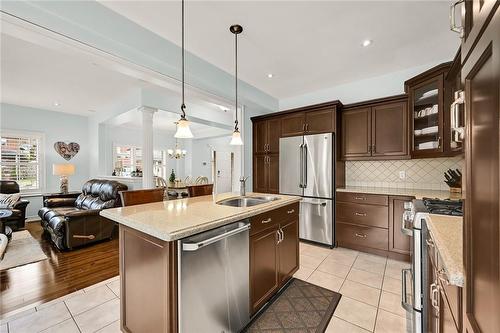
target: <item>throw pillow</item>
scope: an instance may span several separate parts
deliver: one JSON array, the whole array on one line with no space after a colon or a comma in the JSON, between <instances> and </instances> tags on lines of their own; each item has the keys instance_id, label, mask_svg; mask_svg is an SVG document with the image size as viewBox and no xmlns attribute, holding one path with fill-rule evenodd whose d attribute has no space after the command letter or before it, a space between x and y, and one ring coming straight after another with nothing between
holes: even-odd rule
<instances>
[{"instance_id":1,"label":"throw pillow","mask_svg":"<svg viewBox=\"0 0 500 333\"><path fill-rule=\"evenodd\" d=\"M7 208L12 209L16 203L20 200L21 195L20 193L16 193L14 194L0 194L0 208Z\"/></svg>"}]
</instances>

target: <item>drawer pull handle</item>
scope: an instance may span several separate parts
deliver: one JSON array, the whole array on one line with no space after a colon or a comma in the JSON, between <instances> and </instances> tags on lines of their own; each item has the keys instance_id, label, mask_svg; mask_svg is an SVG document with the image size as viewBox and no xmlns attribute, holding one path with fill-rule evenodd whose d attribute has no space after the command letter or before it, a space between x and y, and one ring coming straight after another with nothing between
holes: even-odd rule
<instances>
[{"instance_id":1,"label":"drawer pull handle","mask_svg":"<svg viewBox=\"0 0 500 333\"><path fill-rule=\"evenodd\" d=\"M92 240L95 239L95 235L91 234L92 235L73 235L73 238L82 239L88 239Z\"/></svg>"},{"instance_id":2,"label":"drawer pull handle","mask_svg":"<svg viewBox=\"0 0 500 333\"><path fill-rule=\"evenodd\" d=\"M361 238L366 238L367 236L368 235L364 234L355 233L355 236Z\"/></svg>"},{"instance_id":3,"label":"drawer pull handle","mask_svg":"<svg viewBox=\"0 0 500 333\"><path fill-rule=\"evenodd\" d=\"M432 248L434 247L434 241L433 243L432 239L426 239L425 241L428 246Z\"/></svg>"},{"instance_id":4,"label":"drawer pull handle","mask_svg":"<svg viewBox=\"0 0 500 333\"><path fill-rule=\"evenodd\" d=\"M355 212L354 215L359 216L360 216L364 217L368 214L364 213Z\"/></svg>"},{"instance_id":5,"label":"drawer pull handle","mask_svg":"<svg viewBox=\"0 0 500 333\"><path fill-rule=\"evenodd\" d=\"M269 218L265 220L260 221L262 222L260 223L266 224L271 222L272 220L273 219Z\"/></svg>"},{"instance_id":6,"label":"drawer pull handle","mask_svg":"<svg viewBox=\"0 0 500 333\"><path fill-rule=\"evenodd\" d=\"M287 213L290 214L294 213L296 211L293 209L289 210L288 209Z\"/></svg>"},{"instance_id":7,"label":"drawer pull handle","mask_svg":"<svg viewBox=\"0 0 500 333\"><path fill-rule=\"evenodd\" d=\"M357 196L353 198L356 200L366 200L366 197L359 197Z\"/></svg>"}]
</instances>

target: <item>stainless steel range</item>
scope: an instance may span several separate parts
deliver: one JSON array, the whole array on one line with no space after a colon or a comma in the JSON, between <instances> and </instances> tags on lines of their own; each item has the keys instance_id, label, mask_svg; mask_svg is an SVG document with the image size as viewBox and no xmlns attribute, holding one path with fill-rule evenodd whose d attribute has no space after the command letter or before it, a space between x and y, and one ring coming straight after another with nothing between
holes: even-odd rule
<instances>
[{"instance_id":1,"label":"stainless steel range","mask_svg":"<svg viewBox=\"0 0 500 333\"><path fill-rule=\"evenodd\" d=\"M417 333L425 332L428 320L425 307L429 302L429 293L427 279L428 275L427 258L427 247L425 242L427 238L428 231L426 222L430 214L434 214L462 216L462 202L458 200L445 200L424 198L421 200L415 200L405 203L405 211L403 215L401 230L403 234L407 235L412 237L411 246L411 268L402 270L402 306L407 312L408 332Z\"/></svg>"}]
</instances>

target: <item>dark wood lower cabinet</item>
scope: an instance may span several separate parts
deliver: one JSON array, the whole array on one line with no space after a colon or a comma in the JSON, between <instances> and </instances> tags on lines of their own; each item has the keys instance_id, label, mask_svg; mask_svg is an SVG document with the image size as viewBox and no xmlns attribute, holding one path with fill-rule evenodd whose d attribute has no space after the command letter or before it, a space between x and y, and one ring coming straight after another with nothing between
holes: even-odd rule
<instances>
[{"instance_id":1,"label":"dark wood lower cabinet","mask_svg":"<svg viewBox=\"0 0 500 333\"><path fill-rule=\"evenodd\" d=\"M251 309L253 313L259 309L277 290L280 284L278 271L279 259L278 247L277 246L279 225L274 225L264 231L250 237L250 279L251 301Z\"/></svg>"},{"instance_id":2,"label":"dark wood lower cabinet","mask_svg":"<svg viewBox=\"0 0 500 333\"><path fill-rule=\"evenodd\" d=\"M293 275L299 269L299 251L298 222L299 204L294 204L259 215L251 219L252 229L250 239L250 305L252 314L256 313Z\"/></svg>"}]
</instances>

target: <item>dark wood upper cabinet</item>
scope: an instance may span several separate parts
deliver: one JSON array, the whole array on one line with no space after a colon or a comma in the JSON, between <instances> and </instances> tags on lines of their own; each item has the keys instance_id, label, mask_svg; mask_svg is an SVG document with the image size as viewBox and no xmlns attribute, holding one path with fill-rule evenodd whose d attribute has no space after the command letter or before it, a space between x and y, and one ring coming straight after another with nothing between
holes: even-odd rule
<instances>
[{"instance_id":1,"label":"dark wood upper cabinet","mask_svg":"<svg viewBox=\"0 0 500 333\"><path fill-rule=\"evenodd\" d=\"M253 192L267 193L268 191L269 168L267 163L268 159L268 155L261 155L255 154L253 157Z\"/></svg>"},{"instance_id":2,"label":"dark wood upper cabinet","mask_svg":"<svg viewBox=\"0 0 500 333\"><path fill-rule=\"evenodd\" d=\"M367 157L371 156L371 107L363 108L354 109L342 112L342 155L344 159L355 159L359 157Z\"/></svg>"},{"instance_id":3,"label":"dark wood upper cabinet","mask_svg":"<svg viewBox=\"0 0 500 333\"><path fill-rule=\"evenodd\" d=\"M336 120L336 112L330 108L320 109L320 110L305 112L305 130L306 134L317 134L322 133L335 132Z\"/></svg>"},{"instance_id":4,"label":"dark wood upper cabinet","mask_svg":"<svg viewBox=\"0 0 500 333\"><path fill-rule=\"evenodd\" d=\"M347 160L390 159L409 158L408 145L408 122L407 99L406 95L399 95L386 98L347 105L342 113L342 126L341 130L342 136L342 159Z\"/></svg>"},{"instance_id":5,"label":"dark wood upper cabinet","mask_svg":"<svg viewBox=\"0 0 500 333\"><path fill-rule=\"evenodd\" d=\"M267 166L268 170L267 189L267 193L272 193L276 194L279 193L279 155L277 154L269 154L268 157Z\"/></svg>"},{"instance_id":6,"label":"dark wood upper cabinet","mask_svg":"<svg viewBox=\"0 0 500 333\"><path fill-rule=\"evenodd\" d=\"M296 112L298 113L293 113L283 116L281 122L281 133L283 137L303 135L305 130L305 112Z\"/></svg>"},{"instance_id":7,"label":"dark wood upper cabinet","mask_svg":"<svg viewBox=\"0 0 500 333\"><path fill-rule=\"evenodd\" d=\"M462 65L461 76L465 94L466 131L465 144L465 190L466 194L464 212L464 245L465 269L464 332L500 332L500 261L500 203L499 199L500 149L500 110L500 1L472 1L475 7L482 3L483 8L478 13L480 19L483 11L490 19L483 21L476 21L475 13L479 8L475 8L473 13L465 14L474 18L472 30L478 31L474 38L471 33L462 44Z\"/></svg>"},{"instance_id":8,"label":"dark wood upper cabinet","mask_svg":"<svg viewBox=\"0 0 500 333\"><path fill-rule=\"evenodd\" d=\"M255 154L278 153L279 151L279 139L281 136L281 118L272 118L270 119L266 119L255 121L253 125L253 148Z\"/></svg>"},{"instance_id":9,"label":"dark wood upper cabinet","mask_svg":"<svg viewBox=\"0 0 500 333\"><path fill-rule=\"evenodd\" d=\"M408 155L408 131L407 102L399 102L390 104L375 106L372 109L372 132L372 156L404 156Z\"/></svg>"}]
</instances>

